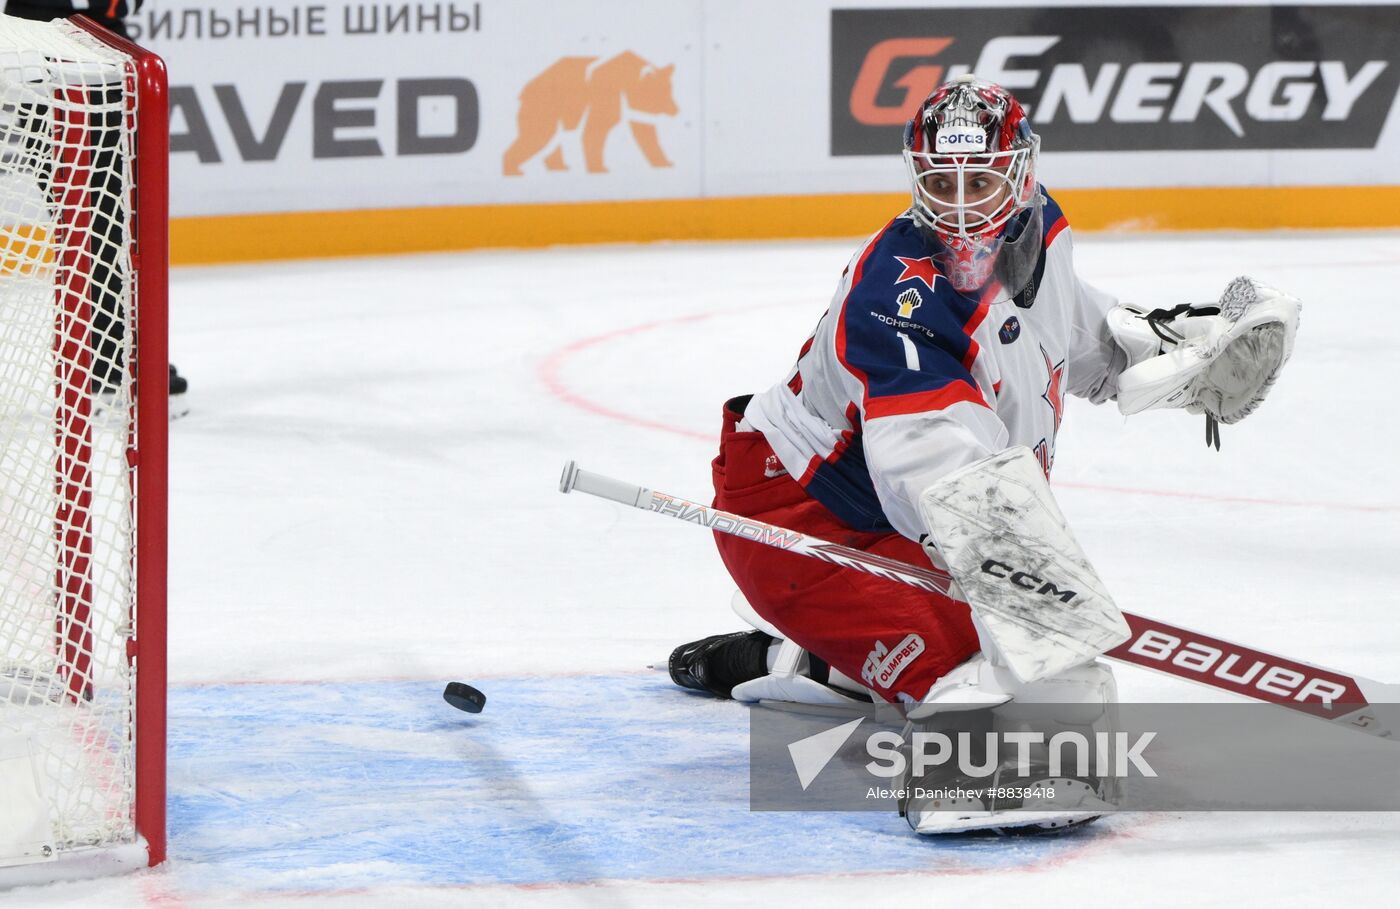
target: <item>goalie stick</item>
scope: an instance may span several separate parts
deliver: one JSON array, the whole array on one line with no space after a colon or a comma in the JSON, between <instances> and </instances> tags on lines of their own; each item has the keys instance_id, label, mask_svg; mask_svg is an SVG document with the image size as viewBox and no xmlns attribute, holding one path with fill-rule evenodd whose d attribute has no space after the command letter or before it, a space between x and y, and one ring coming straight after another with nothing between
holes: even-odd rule
<instances>
[{"instance_id":1,"label":"goalie stick","mask_svg":"<svg viewBox=\"0 0 1400 909\"><path fill-rule=\"evenodd\" d=\"M1124 612L1132 634L1126 642L1106 652L1103 656L1258 701L1269 703L1382 738L1393 738L1394 712L1383 722L1380 714L1400 702L1400 687L1326 668L1196 632L1147 617ZM804 556L814 558L929 591L947 594L954 580L949 575L930 566L923 567L869 553L584 470L571 461L566 464L558 487L563 494L576 490Z\"/></svg>"}]
</instances>

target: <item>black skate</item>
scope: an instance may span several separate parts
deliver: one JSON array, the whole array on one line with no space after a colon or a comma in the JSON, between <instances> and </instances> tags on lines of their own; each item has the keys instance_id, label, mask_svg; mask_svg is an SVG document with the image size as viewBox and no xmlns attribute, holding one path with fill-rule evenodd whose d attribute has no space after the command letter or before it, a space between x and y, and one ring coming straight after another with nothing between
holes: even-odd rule
<instances>
[{"instance_id":1,"label":"black skate","mask_svg":"<svg viewBox=\"0 0 1400 909\"><path fill-rule=\"evenodd\" d=\"M712 636L680 646L673 651L668 662L668 669L673 682L684 688L705 692L720 698L729 699L735 686L767 674L767 650L774 639L764 632L753 630Z\"/></svg>"}]
</instances>

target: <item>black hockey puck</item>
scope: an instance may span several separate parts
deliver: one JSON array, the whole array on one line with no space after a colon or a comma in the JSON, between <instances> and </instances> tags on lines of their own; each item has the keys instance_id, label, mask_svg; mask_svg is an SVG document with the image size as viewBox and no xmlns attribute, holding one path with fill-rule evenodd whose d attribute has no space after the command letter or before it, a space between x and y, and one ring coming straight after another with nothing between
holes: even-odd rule
<instances>
[{"instance_id":1,"label":"black hockey puck","mask_svg":"<svg viewBox=\"0 0 1400 909\"><path fill-rule=\"evenodd\" d=\"M444 689L443 696L444 700L455 708L470 713L480 713L484 706L486 698L483 693L471 686L461 682L449 682Z\"/></svg>"}]
</instances>

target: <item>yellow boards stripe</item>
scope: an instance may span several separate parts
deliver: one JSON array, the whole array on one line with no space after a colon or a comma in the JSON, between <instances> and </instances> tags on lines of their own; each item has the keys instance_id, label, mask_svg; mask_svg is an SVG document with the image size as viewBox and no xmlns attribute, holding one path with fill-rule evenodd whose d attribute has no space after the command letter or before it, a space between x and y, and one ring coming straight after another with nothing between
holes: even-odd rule
<instances>
[{"instance_id":1,"label":"yellow boards stripe","mask_svg":"<svg viewBox=\"0 0 1400 909\"><path fill-rule=\"evenodd\" d=\"M330 211L177 218L171 223L172 263L193 264L444 251L499 247L540 247L561 244L640 242L662 240L718 240L849 237L868 235L909 203L906 194L836 194L828 195L742 197ZM1073 227L1080 231L1232 230L1400 227L1400 186L1325 187L1070 189L1054 192Z\"/></svg>"}]
</instances>

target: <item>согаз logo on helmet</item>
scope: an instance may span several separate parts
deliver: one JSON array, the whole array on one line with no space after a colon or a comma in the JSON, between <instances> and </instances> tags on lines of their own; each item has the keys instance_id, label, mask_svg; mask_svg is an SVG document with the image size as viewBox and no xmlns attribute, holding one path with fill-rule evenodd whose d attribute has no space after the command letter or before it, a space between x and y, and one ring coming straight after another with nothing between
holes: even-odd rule
<instances>
[{"instance_id":1,"label":"\u0441\u043e\u0433\u0430\u0437 logo on helmet","mask_svg":"<svg viewBox=\"0 0 1400 909\"><path fill-rule=\"evenodd\" d=\"M600 62L598 57L562 57L528 82L521 88L516 138L503 155L503 175L521 176L522 168L543 154L543 167L550 171L568 171L579 163L566 160L563 142L564 134L579 131L584 168L590 173L607 173L604 156L608 135L626 118L634 143L654 169L672 166L661 146L653 117L674 116L678 111L670 84L674 65L655 66L629 50Z\"/></svg>"}]
</instances>

